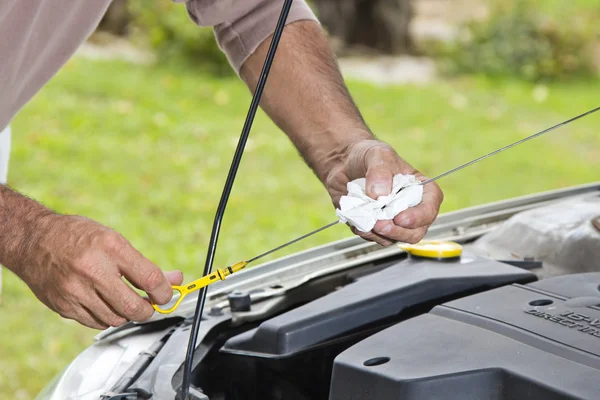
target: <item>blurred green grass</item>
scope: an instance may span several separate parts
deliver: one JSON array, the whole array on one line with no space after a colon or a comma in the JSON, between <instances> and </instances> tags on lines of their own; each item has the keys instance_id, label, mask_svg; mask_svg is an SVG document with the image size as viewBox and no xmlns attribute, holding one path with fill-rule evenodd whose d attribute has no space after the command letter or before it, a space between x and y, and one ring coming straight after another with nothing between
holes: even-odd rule
<instances>
[{"instance_id":1,"label":"blurred green grass","mask_svg":"<svg viewBox=\"0 0 600 400\"><path fill-rule=\"evenodd\" d=\"M13 187L63 213L84 214L121 232L145 255L165 269L182 268L188 281L200 275L215 210L251 96L244 85L235 78L213 78L184 68L139 66L120 62L75 59L23 110L13 123L14 143L9 180ZM510 80L494 81L474 77L422 86L380 87L349 81L350 89L374 132L425 174L434 175L598 105L596 89L598 82L568 82L541 87ZM260 252L331 221L335 214L327 194L287 139L261 111L254 125L226 213L215 263L222 266ZM444 211L597 180L600 163L599 116L592 116L439 181L445 193ZM15 276L5 270L1 307L0 390L1 399L30 399L77 354L91 343L94 331L63 320L43 306ZM279 256L351 235L342 225L319 234L277 254Z\"/></svg>"}]
</instances>

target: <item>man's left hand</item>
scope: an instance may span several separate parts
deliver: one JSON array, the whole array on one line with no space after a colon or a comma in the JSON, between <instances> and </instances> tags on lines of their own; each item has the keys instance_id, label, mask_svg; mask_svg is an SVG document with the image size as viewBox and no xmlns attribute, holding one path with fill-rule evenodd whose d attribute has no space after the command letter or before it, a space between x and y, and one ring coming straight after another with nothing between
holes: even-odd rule
<instances>
[{"instance_id":1,"label":"man's left hand","mask_svg":"<svg viewBox=\"0 0 600 400\"><path fill-rule=\"evenodd\" d=\"M366 177L366 192L368 196L374 199L391 193L393 177L398 173L415 175L420 182L427 178L401 158L389 145L377 140L362 140L349 145L344 151L340 163L334 167L326 177L325 184L331 196L334 206L338 207L341 196L347 194L347 183L355 179ZM397 242L416 243L422 239L437 216L443 199L443 193L436 183L432 182L424 186L423 196L421 203L398 214L392 221L378 221L371 232L363 233L351 227L352 231L365 239L387 246Z\"/></svg>"}]
</instances>

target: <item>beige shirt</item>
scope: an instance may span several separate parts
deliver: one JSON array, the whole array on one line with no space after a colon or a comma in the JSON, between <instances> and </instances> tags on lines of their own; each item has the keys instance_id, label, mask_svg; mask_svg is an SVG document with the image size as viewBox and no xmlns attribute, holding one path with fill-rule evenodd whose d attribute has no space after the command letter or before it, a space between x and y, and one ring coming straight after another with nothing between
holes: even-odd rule
<instances>
[{"instance_id":1,"label":"beige shirt","mask_svg":"<svg viewBox=\"0 0 600 400\"><path fill-rule=\"evenodd\" d=\"M0 0L0 132L17 113L56 73L95 29L112 0ZM237 73L246 59L273 31L283 4L283 0L171 0L180 3L184 3L192 20L200 26L213 26L218 43ZM305 19L317 20L304 0L294 0L287 23Z\"/></svg>"}]
</instances>

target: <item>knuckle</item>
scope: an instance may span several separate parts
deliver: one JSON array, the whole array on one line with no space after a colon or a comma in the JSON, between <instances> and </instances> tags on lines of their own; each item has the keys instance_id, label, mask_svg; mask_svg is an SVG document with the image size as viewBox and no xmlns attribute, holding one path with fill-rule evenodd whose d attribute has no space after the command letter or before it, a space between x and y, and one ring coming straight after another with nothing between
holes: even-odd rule
<instances>
[{"instance_id":1,"label":"knuckle","mask_svg":"<svg viewBox=\"0 0 600 400\"><path fill-rule=\"evenodd\" d=\"M81 322L81 319L74 313L68 313L62 314L64 313L59 313L59 314L63 319L76 321Z\"/></svg>"},{"instance_id":2,"label":"knuckle","mask_svg":"<svg viewBox=\"0 0 600 400\"><path fill-rule=\"evenodd\" d=\"M64 279L60 281L55 283L53 288L47 287L50 299L56 306L61 308L68 307L69 301L76 297L75 285L68 280Z\"/></svg>"},{"instance_id":3,"label":"knuckle","mask_svg":"<svg viewBox=\"0 0 600 400\"><path fill-rule=\"evenodd\" d=\"M132 319L136 318L140 316L144 310L144 305L141 300L133 299L129 299L124 302L123 311L126 318Z\"/></svg>"},{"instance_id":4,"label":"knuckle","mask_svg":"<svg viewBox=\"0 0 600 400\"><path fill-rule=\"evenodd\" d=\"M405 234L402 232L389 237L388 241L393 244L397 244L399 242L405 242Z\"/></svg>"},{"instance_id":5,"label":"knuckle","mask_svg":"<svg viewBox=\"0 0 600 400\"><path fill-rule=\"evenodd\" d=\"M74 321L79 323L90 328L100 329L105 328L98 325L98 323L88 316L86 316L85 312L81 309L80 309L71 306L60 312L59 313L60 316L65 319Z\"/></svg>"},{"instance_id":6,"label":"knuckle","mask_svg":"<svg viewBox=\"0 0 600 400\"><path fill-rule=\"evenodd\" d=\"M441 204L444 200L444 193L438 185L436 190L438 195L438 199Z\"/></svg>"},{"instance_id":7,"label":"knuckle","mask_svg":"<svg viewBox=\"0 0 600 400\"><path fill-rule=\"evenodd\" d=\"M375 241L379 238L374 234L369 232L363 232L357 231L357 236L358 236L365 240L370 241Z\"/></svg>"},{"instance_id":8,"label":"knuckle","mask_svg":"<svg viewBox=\"0 0 600 400\"><path fill-rule=\"evenodd\" d=\"M107 274L105 266L96 260L92 260L85 265L85 273L87 277L91 278L92 281L100 281L104 280Z\"/></svg>"},{"instance_id":9,"label":"knuckle","mask_svg":"<svg viewBox=\"0 0 600 400\"><path fill-rule=\"evenodd\" d=\"M377 180L390 180L390 187L391 185L391 180L394 174L388 164L385 163L385 160L381 159L376 159L369 162L367 166L367 171L365 177L368 181Z\"/></svg>"},{"instance_id":10,"label":"knuckle","mask_svg":"<svg viewBox=\"0 0 600 400\"><path fill-rule=\"evenodd\" d=\"M162 284L165 279L161 271L156 269L150 269L145 275L142 280L142 290L152 291L158 288Z\"/></svg>"},{"instance_id":11,"label":"knuckle","mask_svg":"<svg viewBox=\"0 0 600 400\"><path fill-rule=\"evenodd\" d=\"M430 190L430 199L428 202L432 207L436 209L440 207L444 200L444 193L441 189L437 184L434 184Z\"/></svg>"},{"instance_id":12,"label":"knuckle","mask_svg":"<svg viewBox=\"0 0 600 400\"><path fill-rule=\"evenodd\" d=\"M384 142L377 140L369 140L364 143L365 147L365 156L367 157L371 156L375 158L380 158L383 156L396 156L395 150L388 144Z\"/></svg>"},{"instance_id":13,"label":"knuckle","mask_svg":"<svg viewBox=\"0 0 600 400\"><path fill-rule=\"evenodd\" d=\"M337 182L339 179L338 175L332 172L325 177L325 186L328 188L332 188L335 186L337 186Z\"/></svg>"},{"instance_id":14,"label":"knuckle","mask_svg":"<svg viewBox=\"0 0 600 400\"><path fill-rule=\"evenodd\" d=\"M415 244L419 242L423 236L420 232L416 232L409 234L406 239L406 243L407 242L410 244Z\"/></svg>"},{"instance_id":15,"label":"knuckle","mask_svg":"<svg viewBox=\"0 0 600 400\"><path fill-rule=\"evenodd\" d=\"M410 238L414 241L410 244L415 244L421 241L424 237L427 231L427 228L419 228L421 229L417 229L412 235L412 238Z\"/></svg>"},{"instance_id":16,"label":"knuckle","mask_svg":"<svg viewBox=\"0 0 600 400\"><path fill-rule=\"evenodd\" d=\"M411 236L406 239L407 244L408 243L411 244L415 244L419 242L419 239L415 236Z\"/></svg>"},{"instance_id":17,"label":"knuckle","mask_svg":"<svg viewBox=\"0 0 600 400\"><path fill-rule=\"evenodd\" d=\"M80 318L76 318L77 321L86 326L93 329L103 330L108 328L109 326L104 323L99 322L92 318L82 317L78 317Z\"/></svg>"},{"instance_id":18,"label":"knuckle","mask_svg":"<svg viewBox=\"0 0 600 400\"><path fill-rule=\"evenodd\" d=\"M427 225L429 225L434 222L437 218L440 212L440 208L441 204L440 202L435 208L434 206L432 213L432 217L429 224Z\"/></svg>"},{"instance_id":19,"label":"knuckle","mask_svg":"<svg viewBox=\"0 0 600 400\"><path fill-rule=\"evenodd\" d=\"M413 221L413 223L407 228L414 229L421 229L431 224L435 219L437 214L434 207L424 207L419 215L417 220Z\"/></svg>"},{"instance_id":20,"label":"knuckle","mask_svg":"<svg viewBox=\"0 0 600 400\"><path fill-rule=\"evenodd\" d=\"M105 233L102 240L104 248L108 251L112 253L121 253L128 245L127 240L120 234L116 232Z\"/></svg>"},{"instance_id":21,"label":"knuckle","mask_svg":"<svg viewBox=\"0 0 600 400\"><path fill-rule=\"evenodd\" d=\"M126 319L117 315L114 315L109 318L109 326L116 327L118 327L124 325L127 321Z\"/></svg>"},{"instance_id":22,"label":"knuckle","mask_svg":"<svg viewBox=\"0 0 600 400\"><path fill-rule=\"evenodd\" d=\"M145 307L143 308L143 312L141 313L140 320L143 321L147 320L148 319L154 314L154 310L151 306L146 303Z\"/></svg>"},{"instance_id":23,"label":"knuckle","mask_svg":"<svg viewBox=\"0 0 600 400\"><path fill-rule=\"evenodd\" d=\"M78 308L76 296L74 294L74 290L68 285L61 283L56 286L56 288L54 291L46 294L46 302L51 306L49 307L62 315L62 313L68 314L72 314Z\"/></svg>"},{"instance_id":24,"label":"knuckle","mask_svg":"<svg viewBox=\"0 0 600 400\"><path fill-rule=\"evenodd\" d=\"M54 307L55 311L62 317L68 319L72 319L75 315L74 309L69 305L62 303L56 303Z\"/></svg>"},{"instance_id":25,"label":"knuckle","mask_svg":"<svg viewBox=\"0 0 600 400\"><path fill-rule=\"evenodd\" d=\"M401 222L401 227L405 229L414 229L418 227L421 223L423 216L418 213L412 213L408 214L408 212L405 217L401 218L400 218L399 222Z\"/></svg>"}]
</instances>

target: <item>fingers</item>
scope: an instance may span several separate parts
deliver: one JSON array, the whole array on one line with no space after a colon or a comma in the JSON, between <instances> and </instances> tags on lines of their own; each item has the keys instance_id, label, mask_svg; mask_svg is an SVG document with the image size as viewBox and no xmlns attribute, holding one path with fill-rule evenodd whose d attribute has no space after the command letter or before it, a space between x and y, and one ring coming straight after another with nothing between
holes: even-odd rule
<instances>
[{"instance_id":1,"label":"fingers","mask_svg":"<svg viewBox=\"0 0 600 400\"><path fill-rule=\"evenodd\" d=\"M363 232L359 231L354 227L350 226L351 229L353 233L362 238L368 241L372 241L377 243L385 247L390 246L394 244L394 242L388 239L373 232Z\"/></svg>"},{"instance_id":2,"label":"fingers","mask_svg":"<svg viewBox=\"0 0 600 400\"><path fill-rule=\"evenodd\" d=\"M419 242L425 235L429 227L436 219L443 196L438 188L432 186L424 191L421 203L400 213L392 221L378 221L373 230L377 234L388 240L398 241L413 244Z\"/></svg>"},{"instance_id":3,"label":"fingers","mask_svg":"<svg viewBox=\"0 0 600 400\"><path fill-rule=\"evenodd\" d=\"M131 321L142 322L147 320L154 314L154 310L149 302L146 301L137 293L119 278L114 278L104 284L98 291L103 300L121 317ZM172 294L171 286L169 286L169 290ZM116 319L115 322L121 322Z\"/></svg>"},{"instance_id":4,"label":"fingers","mask_svg":"<svg viewBox=\"0 0 600 400\"><path fill-rule=\"evenodd\" d=\"M169 271L163 273L171 285L181 285L183 282L183 275L181 271L176 270L174 271Z\"/></svg>"},{"instance_id":5,"label":"fingers","mask_svg":"<svg viewBox=\"0 0 600 400\"><path fill-rule=\"evenodd\" d=\"M423 238L427 231L427 227L419 227L415 229L409 229L398 226L392 221L378 221L373 230L378 235L388 241L397 242L401 242L413 244L418 242Z\"/></svg>"},{"instance_id":6,"label":"fingers","mask_svg":"<svg viewBox=\"0 0 600 400\"><path fill-rule=\"evenodd\" d=\"M429 226L436 220L443 198L443 194L437 185L433 183L424 186L423 195L421 203L398 214L393 220L394 224L400 227L408 229L415 229Z\"/></svg>"},{"instance_id":7,"label":"fingers","mask_svg":"<svg viewBox=\"0 0 600 400\"><path fill-rule=\"evenodd\" d=\"M443 200L443 194L440 188L434 183L430 183L424 187L423 195L421 203L398 214L393 220L387 221L378 221L371 232L367 233L363 233L354 229L353 232L358 235L367 240L373 241L383 246L388 246L396 242L401 242L414 244L422 240L427 232L428 228L435 220L438 214L440 206ZM370 171L374 171L371 176L372 182L382 182L385 175L385 169L381 168L381 170L376 162L375 167ZM389 178L390 187L393 178Z\"/></svg>"},{"instance_id":8,"label":"fingers","mask_svg":"<svg viewBox=\"0 0 600 400\"><path fill-rule=\"evenodd\" d=\"M379 221L371 232L361 232L356 229L357 228L351 227L352 232L358 236L366 240L376 242L382 246L387 247L395 244L398 242L414 244L419 242L426 234L428 227L422 227L414 229L409 229L398 227L391 221Z\"/></svg>"},{"instance_id":9,"label":"fingers","mask_svg":"<svg viewBox=\"0 0 600 400\"><path fill-rule=\"evenodd\" d=\"M423 239L429 227L436 220L443 198L443 193L437 184L430 183L424 186L422 200L417 206L409 208L399 214L391 221L379 221L372 230L379 235L389 240L393 240L413 244L418 242Z\"/></svg>"},{"instance_id":10,"label":"fingers","mask_svg":"<svg viewBox=\"0 0 600 400\"><path fill-rule=\"evenodd\" d=\"M109 326L94 316L92 312L85 307L82 307L78 309L76 316L70 317L65 317L67 318L75 320L80 323L88 327L93 329L104 330L108 328Z\"/></svg>"},{"instance_id":11,"label":"fingers","mask_svg":"<svg viewBox=\"0 0 600 400\"><path fill-rule=\"evenodd\" d=\"M56 215L51 226L52 230L42 238L36 271L43 271L44 276L28 276L24 279L40 300L50 308L65 318L73 319L88 327L99 329L122 325L129 321L145 321L155 313L152 305L125 282L123 276L134 285L147 293L152 301L158 304L167 304L173 296L172 285L180 285L184 279L180 271L164 272L140 253L120 234L89 219L81 217Z\"/></svg>"},{"instance_id":12,"label":"fingers","mask_svg":"<svg viewBox=\"0 0 600 400\"><path fill-rule=\"evenodd\" d=\"M172 285L160 268L145 258L136 250L132 246L129 250L131 254L124 255L124 262L119 265L119 269L123 276L137 288L146 292L151 300L156 304L163 305L169 302L172 297ZM136 308L135 312L140 312L144 311Z\"/></svg>"},{"instance_id":13,"label":"fingers","mask_svg":"<svg viewBox=\"0 0 600 400\"><path fill-rule=\"evenodd\" d=\"M108 304L99 292L96 292L96 296L90 296L89 301L89 305L88 310L93 314L96 319L100 321L104 324L108 326L117 327L123 325L128 322L128 320L116 312L113 307Z\"/></svg>"},{"instance_id":14,"label":"fingers","mask_svg":"<svg viewBox=\"0 0 600 400\"><path fill-rule=\"evenodd\" d=\"M145 321L153 315L154 311L150 304L147 301L132 290L120 279L116 279L110 284L105 286L101 289L97 290L97 296L92 297L88 296L88 308L94 317L104 325L116 327L125 324L128 320L139 322ZM164 273L166 279L173 285L181 285L183 278L181 271L170 271Z\"/></svg>"},{"instance_id":15,"label":"fingers","mask_svg":"<svg viewBox=\"0 0 600 400\"><path fill-rule=\"evenodd\" d=\"M124 238L120 235L111 233L103 241L105 251L110 258L109 264L101 264L100 272L95 275L95 288L106 303L115 310L118 315L128 320L139 322L145 321L153 315L154 310L149 302L145 300L121 279L122 275L137 288L146 292L151 300L157 304L167 304L172 297L172 289L171 284L161 269L147 259ZM179 279L173 275L174 280Z\"/></svg>"},{"instance_id":16,"label":"fingers","mask_svg":"<svg viewBox=\"0 0 600 400\"><path fill-rule=\"evenodd\" d=\"M49 299L45 299L47 304L55 311L65 318L75 320L90 328L105 330L110 326L120 326L128 321L118 314L108 305L103 300L100 294L94 289L94 279L88 279L84 281L71 281L69 285L64 286Z\"/></svg>"},{"instance_id":17,"label":"fingers","mask_svg":"<svg viewBox=\"0 0 600 400\"><path fill-rule=\"evenodd\" d=\"M443 194L438 185L434 183L430 183L424 187L422 199L418 205L410 208L400 213L392 221L378 221L370 234L361 234L359 235L367 240L374 241L385 246L395 242L402 242L414 244L420 241L425 235L429 227L435 220L438 214L443 198ZM382 156L381 161L371 161L371 184L376 185L384 181L386 175L386 171L389 171L389 164L386 170L381 164L386 162ZM390 185L393 177L389 178Z\"/></svg>"}]
</instances>

